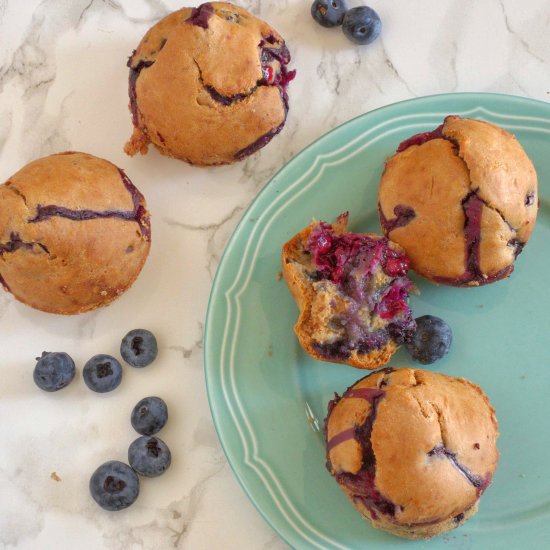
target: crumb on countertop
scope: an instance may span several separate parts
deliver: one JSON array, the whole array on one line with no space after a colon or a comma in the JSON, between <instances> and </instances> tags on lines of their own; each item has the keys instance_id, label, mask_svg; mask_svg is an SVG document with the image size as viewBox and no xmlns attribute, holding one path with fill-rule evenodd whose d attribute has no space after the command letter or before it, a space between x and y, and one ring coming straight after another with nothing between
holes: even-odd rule
<instances>
[{"instance_id":1,"label":"crumb on countertop","mask_svg":"<svg viewBox=\"0 0 550 550\"><path fill-rule=\"evenodd\" d=\"M61 479L55 471L51 473L50 478L53 480L58 482L62 480Z\"/></svg>"}]
</instances>

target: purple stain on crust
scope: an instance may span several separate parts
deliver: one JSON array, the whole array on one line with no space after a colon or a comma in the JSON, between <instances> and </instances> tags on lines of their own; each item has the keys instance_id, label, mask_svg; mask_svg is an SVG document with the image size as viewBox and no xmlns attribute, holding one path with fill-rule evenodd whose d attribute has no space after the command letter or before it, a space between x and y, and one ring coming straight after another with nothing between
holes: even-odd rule
<instances>
[{"instance_id":1,"label":"purple stain on crust","mask_svg":"<svg viewBox=\"0 0 550 550\"><path fill-rule=\"evenodd\" d=\"M453 517L453 521L458 524L464 520L464 513L461 513Z\"/></svg>"},{"instance_id":2,"label":"purple stain on crust","mask_svg":"<svg viewBox=\"0 0 550 550\"><path fill-rule=\"evenodd\" d=\"M525 245L525 243L520 241L517 239L512 239L508 241L507 245L513 247L514 249L514 258L518 258L516 257L522 252Z\"/></svg>"},{"instance_id":3,"label":"purple stain on crust","mask_svg":"<svg viewBox=\"0 0 550 550\"><path fill-rule=\"evenodd\" d=\"M0 243L0 256L6 253L11 253L15 252L20 249L25 249L29 250L36 246L40 247L46 254L49 254L48 248L41 243L37 242L26 242L22 240L18 233L14 232L11 232L9 241L5 243Z\"/></svg>"},{"instance_id":4,"label":"purple stain on crust","mask_svg":"<svg viewBox=\"0 0 550 550\"><path fill-rule=\"evenodd\" d=\"M285 117L285 121L281 124L260 137L252 143L246 147L236 152L234 156L235 159L240 161L261 149L271 141L273 137L279 133L282 129L286 120L286 114Z\"/></svg>"},{"instance_id":5,"label":"purple stain on crust","mask_svg":"<svg viewBox=\"0 0 550 550\"><path fill-rule=\"evenodd\" d=\"M433 282L440 283L458 287L466 285L470 283L475 283L480 286L492 283L508 277L514 271L514 266L510 265L497 272L487 276L472 277L468 272L459 277L455 278L439 277L433 277Z\"/></svg>"},{"instance_id":6,"label":"purple stain on crust","mask_svg":"<svg viewBox=\"0 0 550 550\"><path fill-rule=\"evenodd\" d=\"M295 76L296 71L288 71L286 67L290 60L290 54L285 44L280 48L264 48L267 44L265 37L260 44L261 51L260 56L262 71L262 77L252 89L244 93L227 96L221 93L212 86L204 83L202 78L201 69L195 61L199 74L199 78L204 88L213 100L224 106L230 106L251 96L259 87L272 86L279 88L284 106L284 118L283 122L262 135L254 141L234 154L234 158L240 161L261 149L266 145L281 131L285 124L288 111L288 99L287 90L288 84ZM268 38L275 39L271 34Z\"/></svg>"},{"instance_id":7,"label":"purple stain on crust","mask_svg":"<svg viewBox=\"0 0 550 550\"><path fill-rule=\"evenodd\" d=\"M457 457L457 454L447 449L442 442L426 454L429 457L445 458L452 462L453 464L476 489L477 496L479 497L487 488L490 484L492 479L490 475L488 475L484 478L471 472L471 470L464 465L460 463Z\"/></svg>"},{"instance_id":8,"label":"purple stain on crust","mask_svg":"<svg viewBox=\"0 0 550 550\"><path fill-rule=\"evenodd\" d=\"M136 83L139 76L142 70L151 66L154 64L155 60L149 60L139 59L137 63L133 66L132 63L132 59L136 52L135 49L132 54L128 59L127 66L130 69L129 76L128 90L130 102L130 108L132 115L133 125L138 128L138 111L137 106ZM164 47L167 41L167 38L162 38L158 48L155 53L159 53Z\"/></svg>"},{"instance_id":9,"label":"purple stain on crust","mask_svg":"<svg viewBox=\"0 0 550 550\"><path fill-rule=\"evenodd\" d=\"M132 115L132 119L134 127L139 127L137 102L136 83L139 76L142 70L154 64L154 61L150 60L139 60L135 66L130 65L132 57L130 57L127 64L130 69L129 77L128 90L130 102L130 108Z\"/></svg>"},{"instance_id":10,"label":"purple stain on crust","mask_svg":"<svg viewBox=\"0 0 550 550\"><path fill-rule=\"evenodd\" d=\"M210 18L214 13L213 6L209 3L205 3L195 8L193 8L190 16L185 22L202 28L207 29L209 25L208 22Z\"/></svg>"},{"instance_id":11,"label":"purple stain on crust","mask_svg":"<svg viewBox=\"0 0 550 550\"><path fill-rule=\"evenodd\" d=\"M223 105L228 106L245 99L257 90L257 86L253 87L250 91L246 93L236 94L232 96L227 96L220 93L212 86L206 84L204 87L214 101Z\"/></svg>"},{"instance_id":12,"label":"purple stain on crust","mask_svg":"<svg viewBox=\"0 0 550 550\"><path fill-rule=\"evenodd\" d=\"M36 223L44 221L52 217L60 217L76 221L84 221L94 219L116 218L129 221L134 221L139 225L140 231L145 240L149 241L151 236L150 227L149 215L144 205L144 197L121 169L118 169L123 183L125 187L131 195L134 206L133 210L129 211L119 210L107 210L99 211L87 209L76 210L57 205L37 205L35 217L29 219L27 223Z\"/></svg>"},{"instance_id":13,"label":"purple stain on crust","mask_svg":"<svg viewBox=\"0 0 550 550\"><path fill-rule=\"evenodd\" d=\"M468 195L462 202L462 206L464 211L466 221L464 230L465 230L467 257L466 273L473 278L480 275L479 258L479 251L481 239L481 221L484 204L474 191Z\"/></svg>"},{"instance_id":14,"label":"purple stain on crust","mask_svg":"<svg viewBox=\"0 0 550 550\"><path fill-rule=\"evenodd\" d=\"M355 426L339 433L330 439L327 444L327 453L333 448L342 443L351 439L355 439L356 430Z\"/></svg>"},{"instance_id":15,"label":"purple stain on crust","mask_svg":"<svg viewBox=\"0 0 550 550\"><path fill-rule=\"evenodd\" d=\"M464 231L465 235L466 257L465 271L461 276L456 278L434 277L433 281L456 286L462 286L472 283L483 285L497 281L510 275L514 269L513 265L508 266L497 272L489 275L482 274L480 263L481 223L483 208L488 205L477 195L477 191L473 191L464 198L462 202L465 218L465 224ZM515 257L521 252L525 243L523 243L516 239L512 239L507 244L515 249L514 251ZM502 219L507 223L505 218L501 215Z\"/></svg>"},{"instance_id":16,"label":"purple stain on crust","mask_svg":"<svg viewBox=\"0 0 550 550\"><path fill-rule=\"evenodd\" d=\"M416 134L405 140L400 143L396 151L398 153L402 152L411 146L417 145L415 146L421 145L426 142L435 139L444 139L442 131L443 127L443 123L435 129L435 130Z\"/></svg>"},{"instance_id":17,"label":"purple stain on crust","mask_svg":"<svg viewBox=\"0 0 550 550\"><path fill-rule=\"evenodd\" d=\"M396 505L381 494L376 487L375 479L376 475L376 459L371 440L373 427L376 420L379 402L384 398L385 391L375 388L371 389L365 388L366 392L352 388L345 393L359 392L359 396L368 400L371 404L371 411L364 424L355 428L355 437L362 447L362 468L357 474L353 474L345 472L336 474L335 477L339 484L343 486L353 494L352 498L360 500L375 517L378 513L394 518L396 510Z\"/></svg>"},{"instance_id":18,"label":"purple stain on crust","mask_svg":"<svg viewBox=\"0 0 550 550\"><path fill-rule=\"evenodd\" d=\"M20 249L32 249L35 243L24 242L20 237L18 233L12 232L10 234L10 240L5 243L0 243L0 256L2 256L6 253L11 253L15 252Z\"/></svg>"},{"instance_id":19,"label":"purple stain on crust","mask_svg":"<svg viewBox=\"0 0 550 550\"><path fill-rule=\"evenodd\" d=\"M273 45L277 43L278 41L276 37L272 34L270 34L262 38L269 44Z\"/></svg>"},{"instance_id":20,"label":"purple stain on crust","mask_svg":"<svg viewBox=\"0 0 550 550\"><path fill-rule=\"evenodd\" d=\"M48 248L40 242L27 242L22 240L19 234L15 232L10 232L10 240L4 243L0 243L0 258L5 254L13 253L21 249L30 250L37 246L43 250L47 254L49 254ZM0 275L0 283L7 291L11 292L9 286L1 274Z\"/></svg>"},{"instance_id":21,"label":"purple stain on crust","mask_svg":"<svg viewBox=\"0 0 550 550\"><path fill-rule=\"evenodd\" d=\"M341 397L344 398L357 398L367 400L372 406L375 400L384 396L384 391L378 388L348 388ZM358 426L353 427L339 433L330 439L327 444L327 452L339 444L351 439L357 439L357 434ZM329 403L329 417L335 404L331 407ZM341 398L337 396L339 401Z\"/></svg>"},{"instance_id":22,"label":"purple stain on crust","mask_svg":"<svg viewBox=\"0 0 550 550\"><path fill-rule=\"evenodd\" d=\"M374 397L380 397L384 392L380 389L388 384L389 375L396 370L392 367L386 367L370 373L354 384L355 385L364 380L377 374L384 373L382 379L380 380L377 388L358 388L350 387L340 396L336 393L334 394L334 398L329 401L327 415L324 427L326 436L327 430L327 422L335 407L343 397L356 397L366 399L372 404Z\"/></svg>"},{"instance_id":23,"label":"purple stain on crust","mask_svg":"<svg viewBox=\"0 0 550 550\"><path fill-rule=\"evenodd\" d=\"M347 389L344 393L342 397L345 398L358 398L363 399L373 404L375 399L381 398L384 394L384 391L378 388L352 388Z\"/></svg>"},{"instance_id":24,"label":"purple stain on crust","mask_svg":"<svg viewBox=\"0 0 550 550\"><path fill-rule=\"evenodd\" d=\"M400 204L396 205L393 210L395 217L391 219L387 219L384 215L379 202L378 207L380 221L383 231L387 235L394 229L408 225L416 216L416 214L413 208Z\"/></svg>"},{"instance_id":25,"label":"purple stain on crust","mask_svg":"<svg viewBox=\"0 0 550 550\"><path fill-rule=\"evenodd\" d=\"M136 187L122 169L118 168L123 184L131 195L134 207L132 220L136 221L140 227L140 231L146 240L150 242L151 238L150 217L145 205L145 200L143 195Z\"/></svg>"},{"instance_id":26,"label":"purple stain on crust","mask_svg":"<svg viewBox=\"0 0 550 550\"><path fill-rule=\"evenodd\" d=\"M113 210L97 211L85 209L79 210L73 210L62 206L54 205L37 205L36 214L33 218L27 219L28 223L34 223L41 222L52 217L61 217L76 221L84 221L99 218L111 218L132 219L132 212L127 211Z\"/></svg>"},{"instance_id":27,"label":"purple stain on crust","mask_svg":"<svg viewBox=\"0 0 550 550\"><path fill-rule=\"evenodd\" d=\"M525 198L525 206L533 206L535 201L535 199L534 201L535 195L533 191L532 191L528 193Z\"/></svg>"},{"instance_id":28,"label":"purple stain on crust","mask_svg":"<svg viewBox=\"0 0 550 550\"><path fill-rule=\"evenodd\" d=\"M395 153L399 153L414 145L418 146L434 139L445 139L454 143L454 141L443 134L443 128L445 123L449 120L461 118L455 115L450 115L444 118L444 123L442 124L432 131L424 132L416 134L400 143Z\"/></svg>"},{"instance_id":29,"label":"purple stain on crust","mask_svg":"<svg viewBox=\"0 0 550 550\"><path fill-rule=\"evenodd\" d=\"M289 106L289 101L287 90L289 82L295 78L296 70L288 71L286 66L290 63L291 57L288 49L284 43L282 47L276 48L266 47L276 43L276 39L273 35L269 35L263 38L259 45L260 51L260 59L262 70L262 79L258 82L258 86L274 86L278 88L282 98L284 106L284 118L281 124L261 136L249 145L235 153L234 158L237 160L242 160L262 148L270 142L272 138L280 132L284 126L287 117Z\"/></svg>"}]
</instances>

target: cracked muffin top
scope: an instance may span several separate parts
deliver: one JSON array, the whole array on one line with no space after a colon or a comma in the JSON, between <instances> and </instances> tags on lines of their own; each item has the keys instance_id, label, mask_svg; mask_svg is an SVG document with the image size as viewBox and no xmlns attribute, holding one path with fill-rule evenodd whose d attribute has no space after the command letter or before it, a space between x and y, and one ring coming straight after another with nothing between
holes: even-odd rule
<instances>
[{"instance_id":1,"label":"cracked muffin top","mask_svg":"<svg viewBox=\"0 0 550 550\"><path fill-rule=\"evenodd\" d=\"M35 160L24 167L0 187L0 283L20 301L34 308L50 313L73 314L89 311L108 304L130 287L142 269L150 248L150 228L149 215L144 198L121 169L109 162L85 153L66 152Z\"/></svg>"},{"instance_id":2,"label":"cracked muffin top","mask_svg":"<svg viewBox=\"0 0 550 550\"><path fill-rule=\"evenodd\" d=\"M150 142L162 153L198 165L221 165L241 160L267 144L284 126L288 109L287 85L296 72L287 70L290 55L283 39L274 29L245 10L229 3L213 2L203 4L197 8L184 8L167 16L148 31L129 60L129 96L134 128L133 133L125 148L126 154L146 153Z\"/></svg>"},{"instance_id":3,"label":"cracked muffin top","mask_svg":"<svg viewBox=\"0 0 550 550\"><path fill-rule=\"evenodd\" d=\"M404 248L411 260L411 267L419 274L435 282L457 286L475 286L494 282L510 275L516 258L528 241L534 226L538 208L537 177L533 164L515 137L498 126L484 121L448 116L436 130L416 135L400 144L395 155L387 161L379 189L379 216L384 233Z\"/></svg>"},{"instance_id":4,"label":"cracked muffin top","mask_svg":"<svg viewBox=\"0 0 550 550\"><path fill-rule=\"evenodd\" d=\"M329 411L325 423L326 429L328 469L359 511L377 527L408 538L426 538L454 528L475 512L478 499L491 483L498 461L497 439L498 429L495 413L482 389L469 381L419 369L404 368L400 369L387 368L363 378L329 403Z\"/></svg>"}]
</instances>

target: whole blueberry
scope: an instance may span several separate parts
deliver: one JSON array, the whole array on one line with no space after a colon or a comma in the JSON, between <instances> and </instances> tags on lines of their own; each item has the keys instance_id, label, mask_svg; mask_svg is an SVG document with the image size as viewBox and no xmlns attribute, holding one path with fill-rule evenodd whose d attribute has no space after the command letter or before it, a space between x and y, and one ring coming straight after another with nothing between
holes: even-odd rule
<instances>
[{"instance_id":1,"label":"whole blueberry","mask_svg":"<svg viewBox=\"0 0 550 550\"><path fill-rule=\"evenodd\" d=\"M119 461L108 461L97 468L95 472L91 476L89 484L90 492L94 500L103 508L110 511L118 511L128 507L136 500L139 494L139 479L134 470L127 465Z\"/></svg>"},{"instance_id":2,"label":"whole blueberry","mask_svg":"<svg viewBox=\"0 0 550 550\"><path fill-rule=\"evenodd\" d=\"M430 364L441 358L448 353L452 343L452 332L450 327L445 321L438 317L429 315L425 315L416 319L417 328L415 333L411 342L406 344L408 350L414 360L422 364Z\"/></svg>"},{"instance_id":3,"label":"whole blueberry","mask_svg":"<svg viewBox=\"0 0 550 550\"><path fill-rule=\"evenodd\" d=\"M52 392L57 391L67 386L73 379L75 375L75 364L72 358L66 352L42 352L41 358L36 358L37 362L33 372L33 377L35 382L38 387L45 391Z\"/></svg>"},{"instance_id":4,"label":"whole blueberry","mask_svg":"<svg viewBox=\"0 0 550 550\"><path fill-rule=\"evenodd\" d=\"M160 431L166 423L168 418L168 412L166 403L160 397L151 396L141 399L135 406L131 414L131 423L134 429L140 434L150 436Z\"/></svg>"},{"instance_id":5,"label":"whole blueberry","mask_svg":"<svg viewBox=\"0 0 550 550\"><path fill-rule=\"evenodd\" d=\"M315 0L311 7L311 14L316 22L325 27L329 28L341 25L347 10L347 6L345 0Z\"/></svg>"},{"instance_id":6,"label":"whole blueberry","mask_svg":"<svg viewBox=\"0 0 550 550\"><path fill-rule=\"evenodd\" d=\"M99 354L92 357L85 365L83 369L83 379L87 386L92 390L99 393L105 393L113 390L120 384L122 377L122 367L118 360L111 356L103 354Z\"/></svg>"},{"instance_id":7,"label":"whole blueberry","mask_svg":"<svg viewBox=\"0 0 550 550\"><path fill-rule=\"evenodd\" d=\"M382 25L379 15L371 8L367 6L361 6L350 9L346 12L342 24L343 31L346 37L353 42L360 45L365 45L374 41L380 34Z\"/></svg>"},{"instance_id":8,"label":"whole blueberry","mask_svg":"<svg viewBox=\"0 0 550 550\"><path fill-rule=\"evenodd\" d=\"M156 338L150 331L143 329L134 329L127 333L122 340L120 348L120 352L123 359L130 365L134 367L141 368L147 366L154 361L158 352L158 348Z\"/></svg>"},{"instance_id":9,"label":"whole blueberry","mask_svg":"<svg viewBox=\"0 0 550 550\"><path fill-rule=\"evenodd\" d=\"M135 440L130 446L128 452L129 465L140 475L148 477L155 477L160 475L166 471L171 463L171 453L168 447L161 439L156 437L142 436Z\"/></svg>"}]
</instances>

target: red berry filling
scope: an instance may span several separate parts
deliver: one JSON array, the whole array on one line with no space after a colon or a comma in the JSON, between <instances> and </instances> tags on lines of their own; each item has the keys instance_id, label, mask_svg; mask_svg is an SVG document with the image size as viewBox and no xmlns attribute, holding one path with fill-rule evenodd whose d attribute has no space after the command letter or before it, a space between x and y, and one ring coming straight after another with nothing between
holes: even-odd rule
<instances>
[{"instance_id":1,"label":"red berry filling","mask_svg":"<svg viewBox=\"0 0 550 550\"><path fill-rule=\"evenodd\" d=\"M319 354L326 358L347 359L354 350L364 354L383 347L391 338L400 343L408 341L414 333L415 323L407 303L413 285L407 277L410 262L404 254L390 247L388 239L353 233L335 234L331 224L322 222L311 232L305 251L311 255L313 270L308 274L315 283L326 280L336 285L338 293L346 299L347 308L345 312L333 316L330 322L333 327L337 327L345 336L334 341L314 343L314 347ZM375 329L365 318L366 309L370 318L379 317Z\"/></svg>"}]
</instances>

